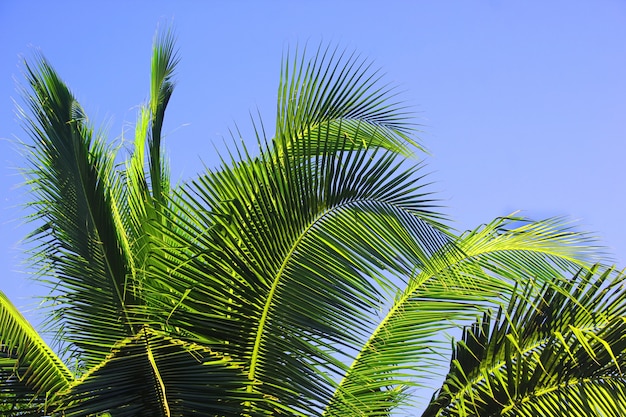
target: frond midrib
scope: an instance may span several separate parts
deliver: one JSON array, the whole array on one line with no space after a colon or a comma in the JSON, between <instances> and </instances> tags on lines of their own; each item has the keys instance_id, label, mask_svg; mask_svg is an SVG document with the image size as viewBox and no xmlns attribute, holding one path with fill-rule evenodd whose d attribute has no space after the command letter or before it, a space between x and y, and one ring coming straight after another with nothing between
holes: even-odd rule
<instances>
[{"instance_id":1,"label":"frond midrib","mask_svg":"<svg viewBox=\"0 0 626 417\"><path fill-rule=\"evenodd\" d=\"M463 256L454 261L444 267L431 272L420 280L414 283L406 289L397 302L392 305L384 319L379 324L355 358L353 362L335 391L338 396L352 371L360 361L361 357L366 353L377 338L378 335L383 332L387 324L401 309L415 293L419 287L431 279L437 274L455 265L483 255L512 250L519 251L526 251L536 253L542 253L548 255L554 255L543 248L536 249L516 248L499 248L495 250L489 250L489 245L480 245L477 251L473 252L466 252L467 248L463 248ZM576 259L568 257L564 258L578 265L585 265ZM328 407L324 410L324 415L327 415Z\"/></svg>"},{"instance_id":2,"label":"frond midrib","mask_svg":"<svg viewBox=\"0 0 626 417\"><path fill-rule=\"evenodd\" d=\"M269 313L274 297L283 274L298 247L312 229L326 218L337 212L362 203L373 202L390 206L406 212L412 212L408 208L393 203L372 198L357 198L346 201L346 202L324 210L305 227L291 246L289 250L285 255L282 263L276 274L266 300L259 323L251 355L250 368L248 374L249 380L254 380L256 376L256 370L260 348L262 343L263 336ZM254 386L250 385L247 390L251 390Z\"/></svg>"}]
</instances>

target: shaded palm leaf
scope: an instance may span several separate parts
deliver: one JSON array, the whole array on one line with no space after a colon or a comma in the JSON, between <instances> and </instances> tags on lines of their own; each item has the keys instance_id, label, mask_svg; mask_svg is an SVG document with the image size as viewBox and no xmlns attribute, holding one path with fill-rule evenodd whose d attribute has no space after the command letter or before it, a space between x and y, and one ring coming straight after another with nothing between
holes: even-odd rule
<instances>
[{"instance_id":1,"label":"shaded palm leaf","mask_svg":"<svg viewBox=\"0 0 626 417\"><path fill-rule=\"evenodd\" d=\"M27 76L33 94L26 96L33 117L26 117L27 127L35 144L30 156L32 169L28 174L36 200L31 205L37 210L32 217L44 224L31 235L39 244L34 251L34 260L43 265L41 274L55 288L49 300L55 311L50 324L55 328L63 330L62 339L69 340L81 353L86 364L98 363L116 342L132 331L127 305L136 303L126 284L129 268L127 247L123 243L124 231L119 228L120 221L116 217L114 197L111 191L118 179L113 172L114 154L91 129L82 110L73 95L46 61L40 56L34 66L26 64Z\"/></svg>"},{"instance_id":2,"label":"shaded palm leaf","mask_svg":"<svg viewBox=\"0 0 626 417\"><path fill-rule=\"evenodd\" d=\"M116 346L106 360L75 383L64 397L64 402L70 405L60 408L64 416L82 416L108 412L115 416L156 416L181 417L194 414L224 416L258 415L249 405L254 397L244 392L248 380L242 368L228 358L214 353L201 346L180 341L145 327L137 335L122 341Z\"/></svg>"}]
</instances>

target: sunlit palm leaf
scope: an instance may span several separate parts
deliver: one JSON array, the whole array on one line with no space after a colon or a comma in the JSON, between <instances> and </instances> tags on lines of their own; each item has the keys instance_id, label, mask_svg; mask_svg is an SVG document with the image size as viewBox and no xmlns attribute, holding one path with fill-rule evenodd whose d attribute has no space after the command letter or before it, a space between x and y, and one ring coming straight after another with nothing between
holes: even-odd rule
<instances>
[{"instance_id":1,"label":"sunlit palm leaf","mask_svg":"<svg viewBox=\"0 0 626 417\"><path fill-rule=\"evenodd\" d=\"M181 217L177 223L180 228L171 238L180 242L163 260L158 272L164 274L155 290L155 302L167 302L166 292L170 293L169 310L168 322L204 341L211 341L247 365L251 380L263 382L260 389L307 414L319 412L320 402L331 397L332 387L324 373L337 377L344 371L339 357L362 342L376 324L374 313L381 308L382 291L395 294L395 286L381 270L406 276L415 265L424 262L448 242L436 215L432 211L433 201L413 175L418 168L406 167L391 153L350 150L344 137L330 137L323 145L312 141L308 159L286 148L279 160L265 158L266 154L200 178L181 200L181 213L195 213L195 218Z\"/></svg>"},{"instance_id":2,"label":"sunlit palm leaf","mask_svg":"<svg viewBox=\"0 0 626 417\"><path fill-rule=\"evenodd\" d=\"M592 244L588 236L572 232L566 224L555 219L542 222L520 223L520 219L508 219L504 218L462 236L445 255L431 258L412 273L408 286L398 295L378 327L361 351L342 382L326 412L328 416L367 415L367 407L383 406L387 401L383 392L390 386L429 386L442 370L441 359L449 349L446 345L445 332L454 331L492 303L507 300L518 282L534 280L539 287L564 270L577 271L588 259ZM364 388L381 390L377 401L369 390Z\"/></svg>"},{"instance_id":3,"label":"sunlit palm leaf","mask_svg":"<svg viewBox=\"0 0 626 417\"><path fill-rule=\"evenodd\" d=\"M133 280L134 290L140 293L145 270L149 268L150 257L153 241L152 237L156 231L152 223L161 221L162 207L167 205L167 198L170 194L169 171L166 163L161 156L162 150L162 130L165 111L174 88L173 75L178 59L174 47L174 35L170 30L157 35L155 40L152 59L150 101L140 108L136 127L133 153L127 165L125 185L119 199L123 204L125 226L132 249L133 259ZM146 154L148 158L148 169L146 169Z\"/></svg>"},{"instance_id":4,"label":"sunlit palm leaf","mask_svg":"<svg viewBox=\"0 0 626 417\"><path fill-rule=\"evenodd\" d=\"M47 404L52 402L58 392L68 387L74 379L72 374L63 363L41 338L36 331L17 310L1 291L0 294L0 401L7 404L13 401L21 405L21 410L30 409L44 412Z\"/></svg>"},{"instance_id":5,"label":"sunlit palm leaf","mask_svg":"<svg viewBox=\"0 0 626 417\"><path fill-rule=\"evenodd\" d=\"M624 276L608 270L602 272L593 271L567 280L558 276L536 297L527 287L524 292L513 297L509 305L494 314L488 313L465 331L462 340L456 343L449 374L439 395L434 399L423 416L463 416L468 414L486 416L525 416L548 415L596 416L617 415L626 407L626 379L623 373L626 366L626 294L623 290Z\"/></svg>"},{"instance_id":6,"label":"sunlit palm leaf","mask_svg":"<svg viewBox=\"0 0 626 417\"><path fill-rule=\"evenodd\" d=\"M411 121L411 115L402 103L395 99L396 92L394 88L381 83L382 76L379 71L372 70L372 64L359 56L320 46L313 59L307 61L305 54L286 57L283 64L278 94L279 99L275 138L279 139L278 145L297 149L306 142L306 153L315 148L315 143L324 142L328 136L346 138L346 149L369 146L374 147L380 146L407 156L412 154L411 146L420 147L413 137L415 127ZM308 147L313 143L313 148Z\"/></svg>"},{"instance_id":7,"label":"sunlit palm leaf","mask_svg":"<svg viewBox=\"0 0 626 417\"><path fill-rule=\"evenodd\" d=\"M162 128L166 109L174 89L173 77L175 68L179 60L175 48L175 38L171 30L158 33L154 43L151 70L151 86L149 108L151 116L150 121L150 130L148 143L149 169L154 199L162 203L164 196L169 195L169 174L166 163L161 157ZM143 152L143 148L135 149L135 152Z\"/></svg>"}]
</instances>

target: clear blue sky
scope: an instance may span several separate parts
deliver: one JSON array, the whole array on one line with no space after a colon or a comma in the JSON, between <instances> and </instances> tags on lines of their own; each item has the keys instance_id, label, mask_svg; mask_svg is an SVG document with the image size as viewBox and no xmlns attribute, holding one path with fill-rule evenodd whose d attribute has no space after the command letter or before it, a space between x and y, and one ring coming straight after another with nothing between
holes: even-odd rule
<instances>
[{"instance_id":1,"label":"clear blue sky","mask_svg":"<svg viewBox=\"0 0 626 417\"><path fill-rule=\"evenodd\" d=\"M626 3L622 0L571 1L332 1L214 2L188 1L36 1L4 0L0 2L0 259L2 271L0 287L19 306L32 311L32 296L46 291L27 281L19 242L30 229L22 225L20 205L28 200L27 189L17 187L23 181L18 171L25 161L16 150L15 137L27 140L15 115L13 99L19 99L15 81L22 81L20 55L30 56L39 47L75 93L96 125L106 124L111 140L130 139L137 106L147 98L151 45L157 25L175 25L182 62L178 68L178 85L170 105L165 131L174 179L185 178L216 162L215 148L223 149L222 141L235 122L249 133L249 112L259 110L267 124L272 126L281 56L288 46L329 42L359 51L385 70L388 80L399 85L422 126L421 140L431 152L427 161L434 187L458 230L465 230L517 210L534 219L564 214L578 221L578 229L593 231L613 255L618 266L626 267Z\"/></svg>"}]
</instances>

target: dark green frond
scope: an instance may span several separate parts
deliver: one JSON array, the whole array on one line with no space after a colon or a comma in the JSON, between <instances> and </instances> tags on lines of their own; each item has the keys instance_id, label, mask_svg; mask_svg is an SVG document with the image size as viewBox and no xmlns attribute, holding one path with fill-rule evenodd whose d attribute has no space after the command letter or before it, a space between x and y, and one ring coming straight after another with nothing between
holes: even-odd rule
<instances>
[{"instance_id":1,"label":"dark green frond","mask_svg":"<svg viewBox=\"0 0 626 417\"><path fill-rule=\"evenodd\" d=\"M63 329L62 337L81 350L85 362L102 360L116 341L132 332L127 306L135 303L132 292L128 291L127 276L130 272L128 261L130 255L124 242L124 232L116 215L114 196L111 191L119 180L113 171L114 154L101 138L94 133L73 95L46 61L40 57L34 66L26 63L27 77L32 92L26 97L32 116L26 116L26 127L35 143L30 156L31 169L28 174L35 199L32 205L36 211L32 217L44 224L31 235L39 244L34 251L33 259L42 266L40 271L55 290L50 296L57 316L51 322L52 327Z\"/></svg>"},{"instance_id":2,"label":"dark green frond","mask_svg":"<svg viewBox=\"0 0 626 417\"><path fill-rule=\"evenodd\" d=\"M191 415L222 416L261 415L248 405L256 398L245 392L248 380L240 365L201 346L177 340L145 327L137 335L122 341L115 347L107 359L74 384L63 399L67 405L59 410L65 416L82 416L108 412L117 417L161 416L182 417Z\"/></svg>"}]
</instances>

